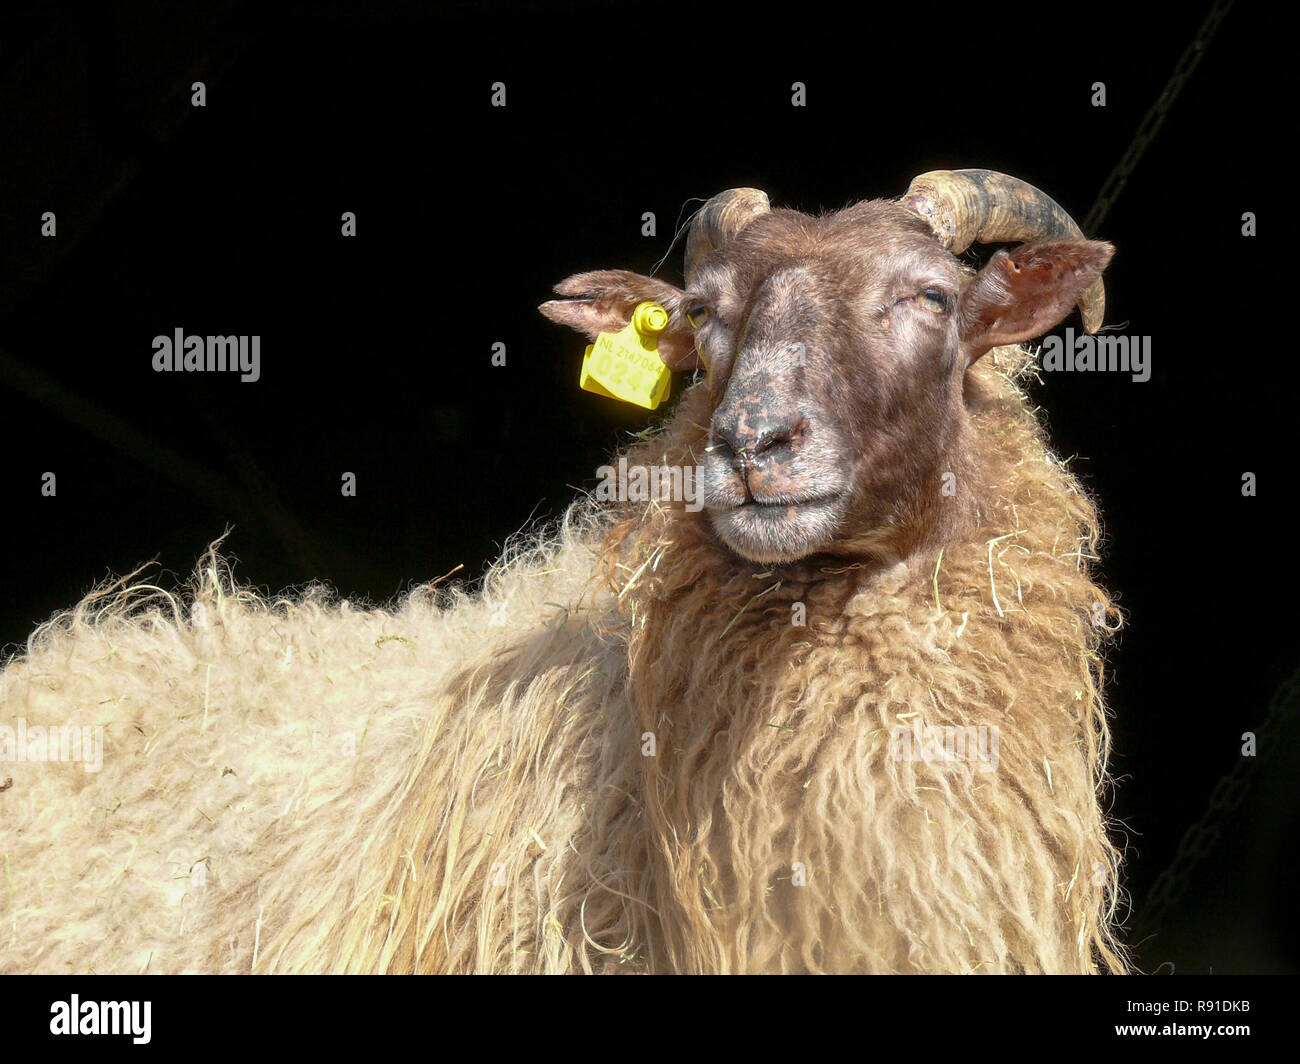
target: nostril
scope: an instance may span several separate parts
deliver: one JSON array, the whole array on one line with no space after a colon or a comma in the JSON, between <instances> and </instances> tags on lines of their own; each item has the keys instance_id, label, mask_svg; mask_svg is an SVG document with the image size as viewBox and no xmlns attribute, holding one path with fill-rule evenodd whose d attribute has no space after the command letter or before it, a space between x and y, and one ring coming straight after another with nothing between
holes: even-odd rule
<instances>
[{"instance_id":1,"label":"nostril","mask_svg":"<svg viewBox=\"0 0 1300 1064\"><path fill-rule=\"evenodd\" d=\"M710 444L722 457L729 458L734 466L749 464L785 446L798 443L808 431L808 419L802 416L796 415L791 417L766 419L756 424L746 424L742 430L738 420L730 421L726 420L715 422L712 428Z\"/></svg>"},{"instance_id":2,"label":"nostril","mask_svg":"<svg viewBox=\"0 0 1300 1064\"><path fill-rule=\"evenodd\" d=\"M765 453L791 441L794 434L793 427L783 427L779 428L769 428L759 434L747 448L747 453L757 456Z\"/></svg>"},{"instance_id":3,"label":"nostril","mask_svg":"<svg viewBox=\"0 0 1300 1064\"><path fill-rule=\"evenodd\" d=\"M709 445L709 450L719 453L723 457L730 458L737 454L742 448L733 436L715 426L710 434Z\"/></svg>"}]
</instances>

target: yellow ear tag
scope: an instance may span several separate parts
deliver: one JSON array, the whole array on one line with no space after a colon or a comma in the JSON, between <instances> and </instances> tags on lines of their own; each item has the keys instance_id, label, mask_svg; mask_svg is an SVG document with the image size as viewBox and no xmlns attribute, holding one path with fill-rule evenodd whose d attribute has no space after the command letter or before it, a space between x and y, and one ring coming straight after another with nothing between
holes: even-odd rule
<instances>
[{"instance_id":1,"label":"yellow ear tag","mask_svg":"<svg viewBox=\"0 0 1300 1064\"><path fill-rule=\"evenodd\" d=\"M643 302L636 307L628 325L618 332L598 334L594 344L586 347L579 384L584 390L653 409L668 395L672 373L657 353L657 336L668 325L668 315L663 307L654 302Z\"/></svg>"}]
</instances>

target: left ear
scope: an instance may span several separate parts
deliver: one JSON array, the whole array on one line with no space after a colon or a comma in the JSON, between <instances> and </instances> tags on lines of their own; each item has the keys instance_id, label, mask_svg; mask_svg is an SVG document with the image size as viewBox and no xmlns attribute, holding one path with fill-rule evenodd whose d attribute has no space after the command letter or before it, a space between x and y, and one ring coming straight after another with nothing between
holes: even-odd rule
<instances>
[{"instance_id":1,"label":"left ear","mask_svg":"<svg viewBox=\"0 0 1300 1064\"><path fill-rule=\"evenodd\" d=\"M1065 240L1026 244L1012 250L999 250L979 273L965 293L961 307L961 345L968 366L993 347L1018 343L1043 335L1065 317L1090 285L1097 280L1115 251L1106 241Z\"/></svg>"},{"instance_id":2,"label":"left ear","mask_svg":"<svg viewBox=\"0 0 1300 1064\"><path fill-rule=\"evenodd\" d=\"M551 320L574 329L593 340L599 333L619 331L629 323L637 304L652 300L660 304L669 314L668 326L658 335L657 349L659 356L674 371L696 369L700 364L695 348L694 333L682 313L684 292L663 281L623 270L602 270L573 275L556 285L555 290L563 299L552 300L539 305L540 312Z\"/></svg>"}]
</instances>

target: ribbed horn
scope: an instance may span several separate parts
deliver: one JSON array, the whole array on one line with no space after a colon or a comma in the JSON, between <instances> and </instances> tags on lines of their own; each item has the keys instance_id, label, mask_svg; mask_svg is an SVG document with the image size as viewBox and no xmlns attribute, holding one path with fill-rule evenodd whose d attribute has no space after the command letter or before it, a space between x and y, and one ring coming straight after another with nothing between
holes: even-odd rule
<instances>
[{"instance_id":1,"label":"ribbed horn","mask_svg":"<svg viewBox=\"0 0 1300 1064\"><path fill-rule=\"evenodd\" d=\"M752 188L736 188L714 195L695 215L688 234L685 256L685 281L690 285L703 259L712 251L732 239L754 218L771 210L768 198L763 191Z\"/></svg>"},{"instance_id":2,"label":"ribbed horn","mask_svg":"<svg viewBox=\"0 0 1300 1064\"><path fill-rule=\"evenodd\" d=\"M1042 191L1019 179L992 170L970 169L953 171L933 171L914 177L901 203L927 221L938 240L955 254L962 254L972 243L1023 242L1050 239L1085 239L1080 229L1064 209ZM1085 291L1078 304L1086 331L1094 334L1104 321L1105 299L1103 282L1099 279Z\"/></svg>"}]
</instances>

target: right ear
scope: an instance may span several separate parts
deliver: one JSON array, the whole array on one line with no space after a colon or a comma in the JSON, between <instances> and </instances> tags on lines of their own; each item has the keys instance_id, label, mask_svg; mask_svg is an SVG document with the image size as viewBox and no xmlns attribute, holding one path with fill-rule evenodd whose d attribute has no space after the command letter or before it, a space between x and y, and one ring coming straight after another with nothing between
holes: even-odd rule
<instances>
[{"instance_id":1,"label":"right ear","mask_svg":"<svg viewBox=\"0 0 1300 1064\"><path fill-rule=\"evenodd\" d=\"M1066 317L1084 294L1099 278L1114 253L1113 246L1105 242L1080 239L1043 241L996 252L964 294L961 310L962 346L969 366L994 346L1021 343L1042 335ZM1099 320L1088 331L1096 331Z\"/></svg>"},{"instance_id":2,"label":"right ear","mask_svg":"<svg viewBox=\"0 0 1300 1064\"><path fill-rule=\"evenodd\" d=\"M548 301L539 306L540 312L551 320L574 329L592 340L601 332L617 332L628 324L637 305L651 300L662 305L669 315L668 325L658 336L657 351L662 360L673 371L693 370L701 365L696 351L694 334L681 310L686 293L663 281L623 270L600 270L573 275L556 285L555 292L565 298Z\"/></svg>"}]
</instances>

